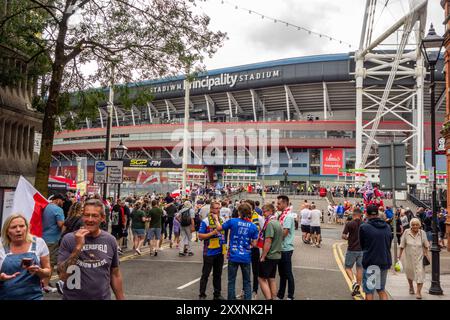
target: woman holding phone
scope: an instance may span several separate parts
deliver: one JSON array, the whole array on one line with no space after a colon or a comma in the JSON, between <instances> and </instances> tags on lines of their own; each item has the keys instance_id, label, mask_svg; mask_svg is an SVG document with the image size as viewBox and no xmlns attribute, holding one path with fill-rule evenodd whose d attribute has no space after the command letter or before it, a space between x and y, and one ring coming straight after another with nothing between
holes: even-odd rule
<instances>
[{"instance_id":1,"label":"woman holding phone","mask_svg":"<svg viewBox=\"0 0 450 320\"><path fill-rule=\"evenodd\" d=\"M41 288L41 279L50 277L51 273L49 258L49 250L44 240L30 234L29 223L23 215L19 214L13 214L6 219L3 225L1 236L0 253L0 300L43 300L43 294Z\"/></svg>"}]
</instances>

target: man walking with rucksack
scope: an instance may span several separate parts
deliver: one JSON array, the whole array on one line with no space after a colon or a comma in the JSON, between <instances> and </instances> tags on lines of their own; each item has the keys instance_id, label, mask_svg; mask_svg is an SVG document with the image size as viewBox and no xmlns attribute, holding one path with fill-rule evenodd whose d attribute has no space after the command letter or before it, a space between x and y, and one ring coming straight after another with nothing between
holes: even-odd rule
<instances>
[{"instance_id":1,"label":"man walking with rucksack","mask_svg":"<svg viewBox=\"0 0 450 320\"><path fill-rule=\"evenodd\" d=\"M123 254L123 252L120 245L120 241L123 237L126 226L126 218L125 211L124 207L125 205L123 201L119 199L118 198L116 204L113 208L111 214L111 233L116 239L118 248L118 252L119 254Z\"/></svg>"},{"instance_id":2,"label":"man walking with rucksack","mask_svg":"<svg viewBox=\"0 0 450 320\"><path fill-rule=\"evenodd\" d=\"M195 229L194 219L195 215L194 211L192 208L192 203L189 201L184 201L183 209L179 211L176 217L180 223L181 227L180 228L180 234L181 240L179 248L179 256L185 256L185 247L189 256L193 255L191 244L192 233Z\"/></svg>"}]
</instances>

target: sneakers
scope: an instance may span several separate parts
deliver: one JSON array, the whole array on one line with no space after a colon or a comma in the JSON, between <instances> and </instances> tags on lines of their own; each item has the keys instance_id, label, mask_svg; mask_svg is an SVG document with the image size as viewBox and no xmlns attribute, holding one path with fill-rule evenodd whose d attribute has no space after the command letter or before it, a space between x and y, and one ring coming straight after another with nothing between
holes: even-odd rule
<instances>
[{"instance_id":1,"label":"sneakers","mask_svg":"<svg viewBox=\"0 0 450 320\"><path fill-rule=\"evenodd\" d=\"M215 300L226 300L223 296L219 295L220 296L216 296L212 299Z\"/></svg>"},{"instance_id":2,"label":"sneakers","mask_svg":"<svg viewBox=\"0 0 450 320\"><path fill-rule=\"evenodd\" d=\"M235 297L238 299L243 299L244 297L244 292L242 289L241 292Z\"/></svg>"},{"instance_id":3,"label":"sneakers","mask_svg":"<svg viewBox=\"0 0 450 320\"><path fill-rule=\"evenodd\" d=\"M138 255L142 255L141 251L139 249L135 249L135 251Z\"/></svg>"},{"instance_id":4,"label":"sneakers","mask_svg":"<svg viewBox=\"0 0 450 320\"><path fill-rule=\"evenodd\" d=\"M117 251L118 249L118 254L121 255L123 255L123 251L119 246L118 248Z\"/></svg>"},{"instance_id":5,"label":"sneakers","mask_svg":"<svg viewBox=\"0 0 450 320\"><path fill-rule=\"evenodd\" d=\"M188 255L189 256L193 256L195 254L193 252L189 252Z\"/></svg>"},{"instance_id":6,"label":"sneakers","mask_svg":"<svg viewBox=\"0 0 450 320\"><path fill-rule=\"evenodd\" d=\"M59 294L63 295L63 291L64 283L62 280L60 280L56 282L56 287Z\"/></svg>"},{"instance_id":7,"label":"sneakers","mask_svg":"<svg viewBox=\"0 0 450 320\"><path fill-rule=\"evenodd\" d=\"M353 282L352 289L352 296L360 295L360 286L356 281L354 284Z\"/></svg>"},{"instance_id":8,"label":"sneakers","mask_svg":"<svg viewBox=\"0 0 450 320\"><path fill-rule=\"evenodd\" d=\"M180 256L185 256L185 253L180 252L179 255Z\"/></svg>"},{"instance_id":9,"label":"sneakers","mask_svg":"<svg viewBox=\"0 0 450 320\"><path fill-rule=\"evenodd\" d=\"M252 295L252 300L258 300L258 296L256 292L253 292Z\"/></svg>"},{"instance_id":10,"label":"sneakers","mask_svg":"<svg viewBox=\"0 0 450 320\"><path fill-rule=\"evenodd\" d=\"M55 293L59 290L58 289L50 287L51 286L47 286L42 288L45 293Z\"/></svg>"},{"instance_id":11,"label":"sneakers","mask_svg":"<svg viewBox=\"0 0 450 320\"><path fill-rule=\"evenodd\" d=\"M159 251L155 251L154 254L154 256L157 256L158 252Z\"/></svg>"},{"instance_id":12,"label":"sneakers","mask_svg":"<svg viewBox=\"0 0 450 320\"><path fill-rule=\"evenodd\" d=\"M206 295L199 295L199 300L205 300L206 299Z\"/></svg>"},{"instance_id":13,"label":"sneakers","mask_svg":"<svg viewBox=\"0 0 450 320\"><path fill-rule=\"evenodd\" d=\"M173 242L171 240L170 242L170 248L174 247L173 246Z\"/></svg>"}]
</instances>

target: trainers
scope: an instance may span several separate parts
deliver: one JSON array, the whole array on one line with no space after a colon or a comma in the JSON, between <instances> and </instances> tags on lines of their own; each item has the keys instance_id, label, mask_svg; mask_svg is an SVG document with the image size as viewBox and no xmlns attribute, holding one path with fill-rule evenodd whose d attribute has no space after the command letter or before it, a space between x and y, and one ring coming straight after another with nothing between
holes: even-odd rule
<instances>
[{"instance_id":1,"label":"trainers","mask_svg":"<svg viewBox=\"0 0 450 320\"><path fill-rule=\"evenodd\" d=\"M245 295L243 290L241 290L241 292L235 297L238 299L243 299Z\"/></svg>"},{"instance_id":2,"label":"trainers","mask_svg":"<svg viewBox=\"0 0 450 320\"><path fill-rule=\"evenodd\" d=\"M47 287L43 287L43 291L46 293L56 293L58 290L55 288L49 287L51 286L45 286Z\"/></svg>"},{"instance_id":3,"label":"trainers","mask_svg":"<svg viewBox=\"0 0 450 320\"><path fill-rule=\"evenodd\" d=\"M356 295L360 294L360 286L356 281L354 284L353 282L352 289L352 296L356 296Z\"/></svg>"},{"instance_id":4,"label":"trainers","mask_svg":"<svg viewBox=\"0 0 450 320\"><path fill-rule=\"evenodd\" d=\"M212 299L215 300L226 300L223 296L219 295L220 296L216 296Z\"/></svg>"},{"instance_id":5,"label":"trainers","mask_svg":"<svg viewBox=\"0 0 450 320\"><path fill-rule=\"evenodd\" d=\"M135 250L138 255L142 255L141 251L139 249L135 249Z\"/></svg>"},{"instance_id":6,"label":"trainers","mask_svg":"<svg viewBox=\"0 0 450 320\"><path fill-rule=\"evenodd\" d=\"M206 299L206 295L199 295L199 300L205 300Z\"/></svg>"},{"instance_id":7,"label":"trainers","mask_svg":"<svg viewBox=\"0 0 450 320\"><path fill-rule=\"evenodd\" d=\"M64 283L62 280L60 280L56 282L56 287L59 294L63 295L63 291Z\"/></svg>"},{"instance_id":8,"label":"trainers","mask_svg":"<svg viewBox=\"0 0 450 320\"><path fill-rule=\"evenodd\" d=\"M173 242L171 240L170 242L170 248L174 247L173 246Z\"/></svg>"},{"instance_id":9,"label":"trainers","mask_svg":"<svg viewBox=\"0 0 450 320\"><path fill-rule=\"evenodd\" d=\"M189 252L188 255L189 256L193 256L195 254L193 252Z\"/></svg>"},{"instance_id":10,"label":"trainers","mask_svg":"<svg viewBox=\"0 0 450 320\"><path fill-rule=\"evenodd\" d=\"M158 252L156 250L154 253L154 256L157 256Z\"/></svg>"},{"instance_id":11,"label":"trainers","mask_svg":"<svg viewBox=\"0 0 450 320\"><path fill-rule=\"evenodd\" d=\"M180 252L179 255L180 256L185 256L185 253Z\"/></svg>"},{"instance_id":12,"label":"trainers","mask_svg":"<svg viewBox=\"0 0 450 320\"><path fill-rule=\"evenodd\" d=\"M252 295L252 300L258 300L258 296L256 292L253 292Z\"/></svg>"}]
</instances>

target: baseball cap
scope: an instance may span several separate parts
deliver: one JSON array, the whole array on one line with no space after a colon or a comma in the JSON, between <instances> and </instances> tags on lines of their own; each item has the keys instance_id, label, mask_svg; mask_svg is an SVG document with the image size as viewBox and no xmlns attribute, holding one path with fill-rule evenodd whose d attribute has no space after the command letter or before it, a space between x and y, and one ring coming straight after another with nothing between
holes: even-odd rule
<instances>
[{"instance_id":1,"label":"baseball cap","mask_svg":"<svg viewBox=\"0 0 450 320\"><path fill-rule=\"evenodd\" d=\"M366 213L369 215L376 215L378 214L378 210L377 206L373 205L368 205L366 209Z\"/></svg>"},{"instance_id":2,"label":"baseball cap","mask_svg":"<svg viewBox=\"0 0 450 320\"><path fill-rule=\"evenodd\" d=\"M66 200L64 196L61 194L60 193L53 195L54 196L50 199L52 200L56 200L58 199L62 200Z\"/></svg>"}]
</instances>

